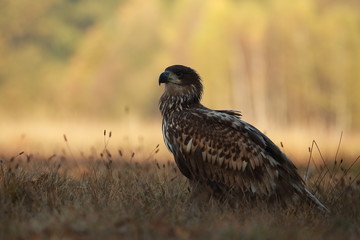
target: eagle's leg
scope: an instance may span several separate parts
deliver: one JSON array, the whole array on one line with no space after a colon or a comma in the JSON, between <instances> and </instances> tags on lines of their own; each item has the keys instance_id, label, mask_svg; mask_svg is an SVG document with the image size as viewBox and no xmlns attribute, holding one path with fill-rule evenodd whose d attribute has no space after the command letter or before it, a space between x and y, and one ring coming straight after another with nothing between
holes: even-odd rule
<instances>
[{"instance_id":1,"label":"eagle's leg","mask_svg":"<svg viewBox=\"0 0 360 240\"><path fill-rule=\"evenodd\" d=\"M190 199L188 199L192 202L202 203L207 202L212 198L212 194L211 189L210 189L205 185L201 183L198 181L193 180L189 180L190 187L191 191Z\"/></svg>"},{"instance_id":2,"label":"eagle's leg","mask_svg":"<svg viewBox=\"0 0 360 240\"><path fill-rule=\"evenodd\" d=\"M227 191L223 185L213 181L202 182L202 181L189 180L191 194L187 202L188 206L189 205L197 206L201 208L204 204L209 204L214 206L217 205L223 205L227 203L230 204L231 196L231 194Z\"/></svg>"}]
</instances>

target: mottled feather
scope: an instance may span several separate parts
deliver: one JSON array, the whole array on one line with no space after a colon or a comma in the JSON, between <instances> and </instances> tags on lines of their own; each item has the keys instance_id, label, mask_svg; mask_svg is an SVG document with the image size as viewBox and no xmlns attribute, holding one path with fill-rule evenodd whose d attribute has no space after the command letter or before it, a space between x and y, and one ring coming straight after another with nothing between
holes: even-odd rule
<instances>
[{"instance_id":1,"label":"mottled feather","mask_svg":"<svg viewBox=\"0 0 360 240\"><path fill-rule=\"evenodd\" d=\"M259 198L266 199L274 198L286 202L296 196L305 197L326 212L326 207L309 192L305 188L305 184L297 172L296 168L286 155L265 135L253 126L240 119L240 112L229 110L211 110L200 104L202 92L202 84L199 76L193 69L179 65L175 65L166 69L164 73L160 75L159 83L165 83L165 90L160 100L160 108L163 118L163 133L165 144L172 153L181 172L195 185L194 189L205 192L209 195L222 198L229 194L239 199Z\"/></svg>"}]
</instances>

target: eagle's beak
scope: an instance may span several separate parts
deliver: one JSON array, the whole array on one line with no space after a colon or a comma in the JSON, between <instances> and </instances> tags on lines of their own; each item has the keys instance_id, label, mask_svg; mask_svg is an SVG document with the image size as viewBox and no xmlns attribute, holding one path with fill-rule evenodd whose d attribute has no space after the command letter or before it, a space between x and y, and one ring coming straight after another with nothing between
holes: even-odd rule
<instances>
[{"instance_id":1,"label":"eagle's beak","mask_svg":"<svg viewBox=\"0 0 360 240\"><path fill-rule=\"evenodd\" d=\"M161 83L165 83L169 82L169 77L170 73L167 71L166 71L162 73L161 74L159 77L159 86Z\"/></svg>"}]
</instances>

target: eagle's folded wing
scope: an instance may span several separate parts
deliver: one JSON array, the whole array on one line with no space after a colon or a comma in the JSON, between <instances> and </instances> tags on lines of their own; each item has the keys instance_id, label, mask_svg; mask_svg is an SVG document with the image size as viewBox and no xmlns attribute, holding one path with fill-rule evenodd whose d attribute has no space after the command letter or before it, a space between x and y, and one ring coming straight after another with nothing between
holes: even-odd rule
<instances>
[{"instance_id":1,"label":"eagle's folded wing","mask_svg":"<svg viewBox=\"0 0 360 240\"><path fill-rule=\"evenodd\" d=\"M303 187L303 182L296 172L296 168L278 148L278 147L257 129L236 117L225 112L209 110L195 111L182 112L181 118L173 117L169 134L170 144L174 146L174 151L175 159L182 173L189 178L204 182L218 182L224 184L230 189L235 189L245 192L251 192L257 195L271 195L278 191L287 191L292 192L294 188L300 191Z\"/></svg>"}]
</instances>

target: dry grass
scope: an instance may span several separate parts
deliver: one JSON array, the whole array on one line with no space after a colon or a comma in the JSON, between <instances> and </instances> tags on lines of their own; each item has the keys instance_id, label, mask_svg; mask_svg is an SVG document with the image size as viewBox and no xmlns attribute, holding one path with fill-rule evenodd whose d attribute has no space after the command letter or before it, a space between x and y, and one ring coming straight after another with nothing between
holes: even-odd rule
<instances>
[{"instance_id":1,"label":"dry grass","mask_svg":"<svg viewBox=\"0 0 360 240\"><path fill-rule=\"evenodd\" d=\"M188 204L189 193L187 181L179 172L173 162L159 162L155 159L158 149L154 149L149 158L141 162L133 160L134 156L124 157L122 151L111 154L107 148L108 139L104 139L105 149L99 154L86 157L80 161L75 161L72 155L51 156L47 158L33 157L25 153L11 158L1 157L0 169L0 239L169 239L307 239L357 239L360 235L360 182L356 177L360 170L355 168L358 164L346 166L342 160L335 160L331 167L319 165L307 181L309 187L333 212L328 218L309 208L305 208L295 213L287 210L260 208L232 209L205 203L201 206L193 206Z\"/></svg>"}]
</instances>

